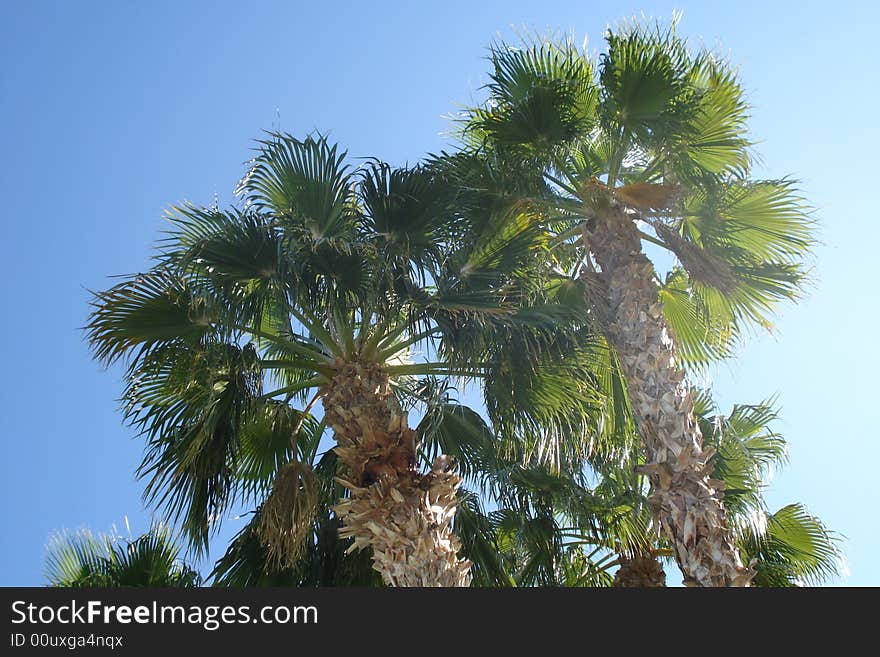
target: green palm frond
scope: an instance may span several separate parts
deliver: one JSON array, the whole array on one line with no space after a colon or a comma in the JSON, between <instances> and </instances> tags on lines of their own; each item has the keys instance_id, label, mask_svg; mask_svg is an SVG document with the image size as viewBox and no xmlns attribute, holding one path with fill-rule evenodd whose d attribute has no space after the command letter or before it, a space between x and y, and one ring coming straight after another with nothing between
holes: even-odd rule
<instances>
[{"instance_id":1,"label":"green palm frond","mask_svg":"<svg viewBox=\"0 0 880 657\"><path fill-rule=\"evenodd\" d=\"M601 555L606 557L605 563L601 559L596 559L590 554L579 548L568 548L563 553L562 558L558 560L556 566L558 573L558 585L568 587L580 587L603 588L611 587L614 582L614 576L607 559L610 555Z\"/></svg>"},{"instance_id":2,"label":"green palm frond","mask_svg":"<svg viewBox=\"0 0 880 657\"><path fill-rule=\"evenodd\" d=\"M707 247L733 244L758 261L785 262L792 258L801 258L815 244L812 235L814 224L809 215L810 210L798 192L795 182L788 180L762 180L758 181L738 181L734 183L717 183L698 190L684 202L684 211L681 221L683 234Z\"/></svg>"},{"instance_id":3,"label":"green palm frond","mask_svg":"<svg viewBox=\"0 0 880 657\"><path fill-rule=\"evenodd\" d=\"M304 417L302 412L279 400L265 400L255 407L240 430L241 444L236 461L236 478L240 481L244 495L255 500L261 500L267 495L275 476L284 465L294 459L301 459L309 463L315 446L319 442L324 430L324 425L309 414Z\"/></svg>"},{"instance_id":4,"label":"green palm frond","mask_svg":"<svg viewBox=\"0 0 880 657\"><path fill-rule=\"evenodd\" d=\"M472 586L483 587L505 587L514 585L514 579L507 569L507 563L499 548L495 514L486 514L477 496L460 489L459 496L459 505L456 512L454 530L461 542L460 555L472 562L471 572L473 579Z\"/></svg>"},{"instance_id":5,"label":"green palm frond","mask_svg":"<svg viewBox=\"0 0 880 657\"><path fill-rule=\"evenodd\" d=\"M736 281L736 288L726 293L710 285L694 282L692 286L692 293L715 321L721 325L727 325L727 329L737 334L747 327L756 325L768 330L774 329L772 321L778 301L799 299L808 275L800 263L785 263L763 262L762 263L738 264L731 267Z\"/></svg>"},{"instance_id":6,"label":"green palm frond","mask_svg":"<svg viewBox=\"0 0 880 657\"><path fill-rule=\"evenodd\" d=\"M586 373L575 363L565 364L560 367L552 366L547 363L521 368L509 361L492 368L487 376L485 399L488 413L508 444L524 439L528 441L528 452L543 462L551 463L557 468L564 468L569 463L586 455L592 413L598 415L599 401L592 390L585 384L572 385L574 375Z\"/></svg>"},{"instance_id":7,"label":"green palm frond","mask_svg":"<svg viewBox=\"0 0 880 657\"><path fill-rule=\"evenodd\" d=\"M721 318L730 315L714 313L704 305L704 297L693 290L689 283L687 272L683 269L677 267L668 273L665 282L660 288L660 300L663 306L664 316L675 340L676 353L684 365L693 369L701 369L711 362L731 355L738 338L738 328L734 322L722 322Z\"/></svg>"},{"instance_id":8,"label":"green palm frond","mask_svg":"<svg viewBox=\"0 0 880 657\"><path fill-rule=\"evenodd\" d=\"M541 284L539 267L542 263L541 253L547 249L547 235L540 212L530 203L523 202L508 205L496 212L476 231L470 232L455 244L445 258L438 282L440 290L483 291L501 290L506 287L511 290L519 289L524 295Z\"/></svg>"},{"instance_id":9,"label":"green palm frond","mask_svg":"<svg viewBox=\"0 0 880 657\"><path fill-rule=\"evenodd\" d=\"M684 201L681 218L672 222L674 230L656 223L658 236L678 257L688 274L687 292L691 308L698 309L705 320L695 325L707 338L702 345L698 344L681 321L677 322L679 332L687 343L684 347L685 356L697 362L726 355L726 348L749 323L771 328L770 318L778 301L798 298L807 279L803 261L813 245L813 222L806 207L790 181L758 181L738 184L718 183L695 193ZM669 290L665 290L664 303L673 312L666 315L675 322L676 304L670 304ZM680 274L673 274L674 288L686 287Z\"/></svg>"},{"instance_id":10,"label":"green palm frond","mask_svg":"<svg viewBox=\"0 0 880 657\"><path fill-rule=\"evenodd\" d=\"M105 559L106 543L103 538L96 537L86 530L73 534L66 532L59 533L50 538L45 561L45 576L51 586L72 586L109 585L109 579L106 574L107 564Z\"/></svg>"},{"instance_id":11,"label":"green palm frond","mask_svg":"<svg viewBox=\"0 0 880 657\"><path fill-rule=\"evenodd\" d=\"M189 204L171 209L167 216L174 226L163 243L166 256L185 270L192 270L201 274L233 283L242 283L279 278L283 275L284 248L279 230L260 214L231 209L226 211L202 208Z\"/></svg>"},{"instance_id":12,"label":"green palm frond","mask_svg":"<svg viewBox=\"0 0 880 657\"><path fill-rule=\"evenodd\" d=\"M95 536L86 530L74 533L64 532L57 534L50 539L45 565L47 580L51 586L76 587L192 587L201 584L201 577L196 571L180 559L180 549L171 538L170 531L167 525L154 523L147 533L130 540L108 535Z\"/></svg>"},{"instance_id":13,"label":"green palm frond","mask_svg":"<svg viewBox=\"0 0 880 657\"><path fill-rule=\"evenodd\" d=\"M556 584L556 561L562 550L562 542L551 506L543 505L526 513L523 509L502 509L494 513L498 530L498 544L514 567L513 575L517 586L552 586Z\"/></svg>"},{"instance_id":14,"label":"green palm frond","mask_svg":"<svg viewBox=\"0 0 880 657\"><path fill-rule=\"evenodd\" d=\"M345 162L346 154L321 135L300 140L288 134L270 133L268 139L259 141L259 153L237 191L258 210L265 210L277 217L281 225L297 230L315 241L352 238L353 225L351 212L353 200L351 172Z\"/></svg>"},{"instance_id":15,"label":"green palm frond","mask_svg":"<svg viewBox=\"0 0 880 657\"><path fill-rule=\"evenodd\" d=\"M500 43L490 49L490 59L494 70L490 75L492 81L487 86L490 100L485 107L473 110L464 133L477 143L485 138L498 145L531 150L540 156L589 129L594 121L597 98L592 62L569 42L559 44L546 42L529 44L524 48L516 48Z\"/></svg>"},{"instance_id":16,"label":"green palm frond","mask_svg":"<svg viewBox=\"0 0 880 657\"><path fill-rule=\"evenodd\" d=\"M145 351L170 342L196 343L212 331L212 314L206 301L194 292L184 279L161 267L145 274L139 274L103 292L94 293L93 309L86 327L86 335L96 358L108 365L124 356L129 356L138 350Z\"/></svg>"},{"instance_id":17,"label":"green palm frond","mask_svg":"<svg viewBox=\"0 0 880 657\"><path fill-rule=\"evenodd\" d=\"M483 418L476 411L466 406L449 402L430 407L417 428L420 444L425 453L425 460L430 463L441 454L453 458L457 470L466 480L480 485L484 483L483 478L492 472L498 444L497 440Z\"/></svg>"},{"instance_id":18,"label":"green palm frond","mask_svg":"<svg viewBox=\"0 0 880 657\"><path fill-rule=\"evenodd\" d=\"M747 523L754 517L754 513L763 510L763 491L774 467L782 465L787 459L787 446L783 437L773 430L770 426L778 417L773 400L751 405L735 404L728 415L722 415L712 406L707 394L698 397L695 410L706 445L713 447L716 451L713 462L712 477L725 483L724 492L725 505L731 513L736 524Z\"/></svg>"},{"instance_id":19,"label":"green palm frond","mask_svg":"<svg viewBox=\"0 0 880 657\"><path fill-rule=\"evenodd\" d=\"M377 247L385 253L392 267L406 267L406 275L418 277L420 284L424 279L419 274L429 267L436 267L441 257L444 233L447 228L444 216L446 209L444 194L446 189L437 183L434 176L428 168L420 167L394 169L382 162L372 162L362 169L359 191L365 219L365 239L375 241Z\"/></svg>"},{"instance_id":20,"label":"green palm frond","mask_svg":"<svg viewBox=\"0 0 880 657\"><path fill-rule=\"evenodd\" d=\"M580 196L583 186L592 179L606 175L609 171L616 149L616 143L601 130L593 130L588 134L573 142L559 168L561 176L567 184L566 191L573 196Z\"/></svg>"},{"instance_id":21,"label":"green palm frond","mask_svg":"<svg viewBox=\"0 0 880 657\"><path fill-rule=\"evenodd\" d=\"M600 56L601 99L599 111L605 131L618 139L618 149L611 175L616 176L625 154L633 145L651 150L666 140L684 137L699 109L699 96L690 82L688 56L684 43L675 35L673 29L634 25L606 33L607 52Z\"/></svg>"},{"instance_id":22,"label":"green palm frond","mask_svg":"<svg viewBox=\"0 0 880 657\"><path fill-rule=\"evenodd\" d=\"M749 148L751 144L747 136L748 107L744 99L744 92L737 77L717 56L703 51L691 63L689 85L694 89L698 97L696 110L685 133L664 153L658 154L657 159L667 158L677 173L690 180L702 180L706 174L720 176L731 174L741 176L747 174L750 166ZM661 170L656 161L650 166L655 172Z\"/></svg>"},{"instance_id":23,"label":"green palm frond","mask_svg":"<svg viewBox=\"0 0 880 657\"><path fill-rule=\"evenodd\" d=\"M799 504L791 504L780 509L767 517L762 531L755 531L745 536L742 548L746 561L755 560L756 574L752 584L765 587L784 587L810 585L817 585L841 573L842 557L840 549L840 538L826 528L824 524Z\"/></svg>"},{"instance_id":24,"label":"green palm frond","mask_svg":"<svg viewBox=\"0 0 880 657\"><path fill-rule=\"evenodd\" d=\"M183 528L194 548L206 548L211 525L236 496L235 469L241 443L241 429L261 391L262 380L258 357L252 346L241 347L228 344L209 344L202 348L175 346L160 350L143 360L131 374L124 398L126 419L148 439L147 451L138 474L149 479L144 495L149 502L163 507L172 519L181 520Z\"/></svg>"},{"instance_id":25,"label":"green palm frond","mask_svg":"<svg viewBox=\"0 0 880 657\"><path fill-rule=\"evenodd\" d=\"M489 417L503 440L524 445L525 454L558 469L586 457L594 446L597 434L598 419L609 409L595 376L599 369L602 347L594 347L587 339L582 343L572 340L544 340L540 336L518 333L496 334L484 387L484 399Z\"/></svg>"},{"instance_id":26,"label":"green palm frond","mask_svg":"<svg viewBox=\"0 0 880 657\"><path fill-rule=\"evenodd\" d=\"M266 218L253 212L243 212L236 210L223 211L186 205L172 210L167 216L174 226L162 244L162 253L159 257L164 265L177 271L213 299L222 300L222 307L233 309L239 322L256 325L263 314L284 306L289 295L297 293L288 285L290 269L294 266L289 255L289 248L278 229Z\"/></svg>"}]
</instances>

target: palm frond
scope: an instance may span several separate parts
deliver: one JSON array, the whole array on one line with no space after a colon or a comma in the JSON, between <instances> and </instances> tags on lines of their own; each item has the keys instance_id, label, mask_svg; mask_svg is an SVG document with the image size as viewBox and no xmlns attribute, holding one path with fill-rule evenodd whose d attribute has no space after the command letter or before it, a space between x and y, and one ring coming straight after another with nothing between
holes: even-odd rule
<instances>
[{"instance_id":1,"label":"palm frond","mask_svg":"<svg viewBox=\"0 0 880 657\"><path fill-rule=\"evenodd\" d=\"M707 247L733 245L759 262L786 262L793 258L802 258L814 244L813 232L814 222L809 215L809 209L798 193L795 183L789 180L763 180L759 181L737 181L713 184L696 190L684 203L681 227L683 234Z\"/></svg>"},{"instance_id":2,"label":"palm frond","mask_svg":"<svg viewBox=\"0 0 880 657\"><path fill-rule=\"evenodd\" d=\"M492 81L487 85L489 99L485 106L472 111L465 133L477 142L483 137L500 146L518 147L526 152L541 155L579 135L588 132L594 120L597 97L592 64L589 59L568 41L560 44L547 42L530 44L523 48L513 48L501 42L490 49L490 59L494 69L490 76Z\"/></svg>"},{"instance_id":3,"label":"palm frond","mask_svg":"<svg viewBox=\"0 0 880 657\"><path fill-rule=\"evenodd\" d=\"M696 110L685 133L659 157L666 156L677 173L690 180L700 180L707 174L717 176L730 175L745 176L750 168L749 148L752 144L747 137L748 108L740 82L726 64L717 55L703 51L694 60L690 69L690 84L696 91L698 98ZM652 169L657 171L662 169L653 163Z\"/></svg>"},{"instance_id":4,"label":"palm frond","mask_svg":"<svg viewBox=\"0 0 880 657\"><path fill-rule=\"evenodd\" d=\"M747 561L755 560L756 574L752 584L765 587L784 587L820 584L830 578L840 574L842 561L840 538L826 528L819 518L811 515L801 504L789 504L767 517L764 531L752 533L744 538L742 550Z\"/></svg>"},{"instance_id":5,"label":"palm frond","mask_svg":"<svg viewBox=\"0 0 880 657\"><path fill-rule=\"evenodd\" d=\"M164 507L170 518L182 520L183 527L194 548L206 548L210 527L218 522L223 512L238 492L235 476L236 463L241 447L241 430L261 390L262 380L258 357L253 347L214 343L198 348L175 346L156 351L141 362L130 374L124 397L126 420L148 439L147 451L138 475L149 479L144 495L149 502Z\"/></svg>"},{"instance_id":6,"label":"palm frond","mask_svg":"<svg viewBox=\"0 0 880 657\"><path fill-rule=\"evenodd\" d=\"M155 522L145 534L130 540L110 535L94 535L86 530L74 533L64 532L55 535L50 539L46 561L46 577L51 586L76 587L193 587L201 584L201 575L180 559L180 549L172 540L168 526Z\"/></svg>"},{"instance_id":7,"label":"palm frond","mask_svg":"<svg viewBox=\"0 0 880 657\"><path fill-rule=\"evenodd\" d=\"M177 342L194 344L211 332L212 315L206 301L192 291L186 280L162 267L145 274L140 274L120 283L106 291L95 293L92 302L93 309L86 327L86 335L95 357L108 365L124 356L131 356L163 344Z\"/></svg>"},{"instance_id":8,"label":"palm frond","mask_svg":"<svg viewBox=\"0 0 880 657\"><path fill-rule=\"evenodd\" d=\"M441 454L451 457L454 461L457 471L468 481L482 486L484 477L492 471L498 442L483 418L475 411L467 406L447 402L430 407L417 428L421 447L425 452L426 461L430 463Z\"/></svg>"},{"instance_id":9,"label":"palm frond","mask_svg":"<svg viewBox=\"0 0 880 657\"><path fill-rule=\"evenodd\" d=\"M724 482L724 494L725 504L736 525L748 524L757 512L763 510L763 491L774 467L783 464L787 458L787 446L784 438L769 426L778 418L772 399L758 404L748 405L734 405L729 415L723 416L708 403L697 404L698 419L705 443L716 450L713 462L712 478ZM709 415L714 410L715 415Z\"/></svg>"},{"instance_id":10,"label":"palm frond","mask_svg":"<svg viewBox=\"0 0 880 657\"><path fill-rule=\"evenodd\" d=\"M268 139L259 141L259 153L237 191L257 209L268 211L279 218L283 225L302 230L303 234L316 241L350 237L353 228L351 211L352 199L351 174L345 162L346 154L321 135L300 140L288 134L270 133Z\"/></svg>"},{"instance_id":11,"label":"palm frond","mask_svg":"<svg viewBox=\"0 0 880 657\"><path fill-rule=\"evenodd\" d=\"M424 167L402 168L394 169L384 163L372 162L362 170L359 190L365 218L365 238L376 241L377 246L384 251L390 265L407 266L407 274L413 276L439 261L446 222L443 215L446 211L444 195L445 189L437 183L431 171Z\"/></svg>"},{"instance_id":12,"label":"palm frond","mask_svg":"<svg viewBox=\"0 0 880 657\"><path fill-rule=\"evenodd\" d=\"M514 584L513 578L507 569L507 565L499 549L496 523L492 514L486 514L477 496L460 489L459 496L459 504L457 508L453 530L461 542L460 556L471 561L472 586L483 587L506 587Z\"/></svg>"},{"instance_id":13,"label":"palm frond","mask_svg":"<svg viewBox=\"0 0 880 657\"><path fill-rule=\"evenodd\" d=\"M660 300L663 306L664 316L675 341L676 352L683 365L699 370L711 362L731 355L739 334L735 322L723 322L726 313L720 317L704 305L704 298L693 290L689 284L687 273L681 268L674 268L667 276L665 282L660 288Z\"/></svg>"},{"instance_id":14,"label":"palm frond","mask_svg":"<svg viewBox=\"0 0 880 657\"><path fill-rule=\"evenodd\" d=\"M302 413L282 401L264 400L256 405L241 428L241 446L236 462L236 477L241 483L243 494L251 499L261 500L268 494L275 476L284 465L292 460L306 457L305 450L298 450L297 446L311 445L323 432L323 425L310 415L303 417Z\"/></svg>"},{"instance_id":15,"label":"palm frond","mask_svg":"<svg viewBox=\"0 0 880 657\"><path fill-rule=\"evenodd\" d=\"M671 30L634 24L619 30L606 32L607 52L600 56L601 101L599 110L606 131L620 139L616 160L622 165L624 154L634 145L650 149L661 140L665 141L687 132L689 124L698 111L699 98L689 81L688 55L684 44Z\"/></svg>"}]
</instances>

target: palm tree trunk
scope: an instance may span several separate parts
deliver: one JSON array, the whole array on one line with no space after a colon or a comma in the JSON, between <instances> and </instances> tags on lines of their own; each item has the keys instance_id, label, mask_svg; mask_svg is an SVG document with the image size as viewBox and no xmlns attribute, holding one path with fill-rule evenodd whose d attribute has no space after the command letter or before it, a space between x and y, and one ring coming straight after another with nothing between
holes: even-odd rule
<instances>
[{"instance_id":1,"label":"palm tree trunk","mask_svg":"<svg viewBox=\"0 0 880 657\"><path fill-rule=\"evenodd\" d=\"M387 374L376 364L338 362L336 375L326 387L323 401L326 423L334 430L337 443L336 453L347 468L346 478L341 480L351 493L349 498L341 501L334 509L344 523L339 535L354 538L352 549L372 548L374 566L389 586L468 586L470 582L470 563L457 557L459 541L450 528L457 504L456 491L462 479L450 471L443 456L437 460L431 472L422 475L416 468L416 434L407 425L406 413L402 413L391 391Z\"/></svg>"},{"instance_id":2,"label":"palm tree trunk","mask_svg":"<svg viewBox=\"0 0 880 657\"><path fill-rule=\"evenodd\" d=\"M663 315L653 265L643 253L634 218L616 206L595 218L586 235L607 289L609 302L608 337L620 360L647 461L642 470L648 474L653 488L651 501L662 530L673 544L676 558L688 585L711 586L748 586L753 573L743 565L729 530L718 482L710 479L712 450L702 450L702 436L693 412L693 399L685 384L685 373L676 363L673 343Z\"/></svg>"}]
</instances>

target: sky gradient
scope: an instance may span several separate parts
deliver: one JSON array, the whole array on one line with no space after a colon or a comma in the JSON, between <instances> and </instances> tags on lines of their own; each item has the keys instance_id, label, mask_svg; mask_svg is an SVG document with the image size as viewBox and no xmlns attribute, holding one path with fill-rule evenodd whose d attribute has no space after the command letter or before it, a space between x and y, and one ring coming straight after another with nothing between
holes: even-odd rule
<instances>
[{"instance_id":1,"label":"sky gradient","mask_svg":"<svg viewBox=\"0 0 880 657\"><path fill-rule=\"evenodd\" d=\"M726 52L739 69L753 108L751 125L762 159L756 176L797 178L821 225L812 288L804 302L782 306L775 335L755 335L733 360L714 369L711 384L723 409L777 395L783 417L776 427L790 443L790 462L774 479L766 496L772 509L797 500L843 536L849 574L832 583L880 586L877 474L878 452L875 388L880 359L872 343L879 321L871 206L879 138L866 122L879 105L875 26L880 22L878 6L864 2L575 2L506 0L487 2L57 2L0 0L0 197L4 198L1 345L4 376L0 376L3 522L0 538L0 585L41 585L44 546L51 533L64 528L106 530L128 518L135 533L147 528L150 516L140 500L143 485L133 477L144 446L122 423L118 407L121 369L104 370L91 359L81 329L88 313L89 290L110 287L111 276L146 270L168 206L186 200L199 204L227 203L261 130L279 128L301 136L317 128L348 148L352 157L376 156L395 164L411 163L447 144L448 116L478 97L487 75L486 46L499 35L515 40L516 32L562 30L601 52L604 27L639 13L668 20L676 8L684 13L678 33ZM228 520L217 550L243 523Z\"/></svg>"}]
</instances>

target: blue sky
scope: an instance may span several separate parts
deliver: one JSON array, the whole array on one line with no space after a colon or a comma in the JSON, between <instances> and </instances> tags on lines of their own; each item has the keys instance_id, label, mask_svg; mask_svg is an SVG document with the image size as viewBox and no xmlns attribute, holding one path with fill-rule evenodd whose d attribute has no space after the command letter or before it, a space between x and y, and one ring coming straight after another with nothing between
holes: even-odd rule
<instances>
[{"instance_id":1,"label":"blue sky","mask_svg":"<svg viewBox=\"0 0 880 657\"><path fill-rule=\"evenodd\" d=\"M872 205L878 137L869 122L879 103L874 32L880 9L868 2L574 2L509 0L486 2L79 2L5 2L0 5L0 196L3 200L1 361L2 517L0 540L0 585L40 585L45 541L54 530L84 527L103 531L127 518L136 532L150 524L134 474L143 446L121 422L116 400L121 390L119 369L104 371L91 360L80 330L88 312L88 289L105 289L113 276L147 269L152 245L161 234L163 209L179 201L226 203L261 130L279 128L301 135L315 129L328 132L355 156L376 156L400 165L444 146L449 114L478 95L486 73L486 45L499 35L511 37L516 29L568 31L600 51L604 26L638 13L669 19L674 9L683 10L679 33L722 49L740 69L753 109L752 128L763 159L760 177L796 177L822 225L811 294L799 305L782 307L775 336L756 335L733 361L716 368L711 379L722 408L778 395L783 417L777 427L790 442L791 462L774 478L767 496L772 508L799 500L845 538L849 574L835 584L880 585L877 477L878 447L875 386L880 360L873 342L879 321ZM230 520L223 537L241 527L241 521Z\"/></svg>"}]
</instances>

